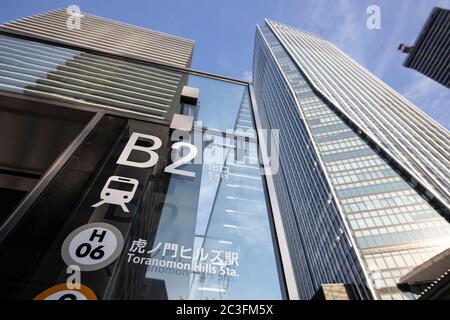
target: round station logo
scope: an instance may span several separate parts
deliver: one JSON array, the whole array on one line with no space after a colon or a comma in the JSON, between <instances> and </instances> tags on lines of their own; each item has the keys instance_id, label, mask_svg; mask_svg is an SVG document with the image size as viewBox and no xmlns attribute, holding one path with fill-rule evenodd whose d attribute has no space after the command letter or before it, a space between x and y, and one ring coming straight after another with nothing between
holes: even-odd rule
<instances>
[{"instance_id":1,"label":"round station logo","mask_svg":"<svg viewBox=\"0 0 450 320\"><path fill-rule=\"evenodd\" d=\"M61 254L64 261L67 265L77 265L81 271L91 271L98 270L111 264L120 254L124 245L124 240L122 234L117 228L112 225L104 223L92 223L80 227L71 232L64 242L61 249Z\"/></svg>"},{"instance_id":2,"label":"round station logo","mask_svg":"<svg viewBox=\"0 0 450 320\"><path fill-rule=\"evenodd\" d=\"M73 288L75 289L69 289L66 283L62 283L49 288L42 292L33 299L36 300L97 300L95 293L89 288L81 284L79 289Z\"/></svg>"}]
</instances>

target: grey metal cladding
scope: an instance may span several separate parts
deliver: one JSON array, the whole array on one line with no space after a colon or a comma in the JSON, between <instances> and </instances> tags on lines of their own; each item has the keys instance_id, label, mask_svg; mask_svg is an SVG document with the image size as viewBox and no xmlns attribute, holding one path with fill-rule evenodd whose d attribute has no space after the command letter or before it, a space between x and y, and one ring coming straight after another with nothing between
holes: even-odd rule
<instances>
[{"instance_id":1,"label":"grey metal cladding","mask_svg":"<svg viewBox=\"0 0 450 320\"><path fill-rule=\"evenodd\" d=\"M139 59L163 63L180 67L190 67L194 46L194 41L146 29L99 17L82 12L79 29L70 30L67 26L67 21L70 16L64 8L16 20L0 26L0 30L51 41L87 49Z\"/></svg>"},{"instance_id":2,"label":"grey metal cladding","mask_svg":"<svg viewBox=\"0 0 450 320\"><path fill-rule=\"evenodd\" d=\"M8 36L0 35L0 89L2 90L36 96L43 98L81 104L111 111L121 111L126 110L135 114L162 120L170 120L179 105L179 97L184 82L182 73L163 69L144 63L126 61L113 57L106 57L96 54L64 48L60 46L47 44Z\"/></svg>"},{"instance_id":3,"label":"grey metal cladding","mask_svg":"<svg viewBox=\"0 0 450 320\"><path fill-rule=\"evenodd\" d=\"M441 8L435 6L417 39L411 52L408 56L404 64L405 66L416 70L421 73L450 88L450 10Z\"/></svg>"}]
</instances>

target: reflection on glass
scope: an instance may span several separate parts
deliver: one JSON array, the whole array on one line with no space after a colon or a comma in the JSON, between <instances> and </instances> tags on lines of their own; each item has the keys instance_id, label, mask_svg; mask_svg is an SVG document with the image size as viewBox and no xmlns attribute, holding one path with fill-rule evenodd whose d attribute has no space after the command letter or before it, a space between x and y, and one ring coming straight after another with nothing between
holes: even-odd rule
<instances>
[{"instance_id":1,"label":"reflection on glass","mask_svg":"<svg viewBox=\"0 0 450 320\"><path fill-rule=\"evenodd\" d=\"M283 297L269 222L269 214L257 154L257 143L255 137L248 93L245 87L226 83L224 88L219 88L223 83L206 79L197 79L189 80L189 85L200 87L200 109L195 120L202 120L203 126L219 128L223 131L231 129L242 136L238 138L217 133L203 133L203 164L187 164L184 169L197 172L195 179L172 177L170 182L154 244L159 249L151 254L151 263L146 274L146 278L163 280L169 299L279 299ZM221 120L214 112L218 107L227 110ZM219 104L217 97L228 97Z\"/></svg>"},{"instance_id":2,"label":"reflection on glass","mask_svg":"<svg viewBox=\"0 0 450 320\"><path fill-rule=\"evenodd\" d=\"M238 118L238 114L240 110L240 105L247 88L244 86L197 76L189 76L187 85L199 89L199 98L196 106L185 106L185 114L193 115L197 121L196 125L211 129L215 129L224 132L227 130L233 129Z\"/></svg>"},{"instance_id":3,"label":"reflection on glass","mask_svg":"<svg viewBox=\"0 0 450 320\"><path fill-rule=\"evenodd\" d=\"M99 222L110 224L120 231L124 239L124 247L120 249L120 256L109 265L96 270L82 271L82 284L90 288L99 299L280 299L285 297L284 288L271 226L270 215L257 150L257 144L247 86L185 74L174 88L174 92L186 84L200 89L197 105L180 104L178 94L170 94L171 112L181 112L195 117L195 130L182 140L197 146L199 160L178 167L195 174L195 178L167 172L170 152L184 157L188 149L172 150L175 142L168 124L143 121L105 114L53 179L0 246L0 271L5 275L1 297L20 299L31 299L43 291L67 280L66 265L60 253L64 240L76 229L87 224ZM154 147L152 154L133 149L126 162L117 161L135 133L141 138L135 141L137 147ZM37 54L35 44L20 40L13 44L22 51L30 50L30 54ZM63 55L52 47L44 46L41 53L50 60L51 53ZM52 91L50 87L40 85L41 78L21 89L39 88ZM75 133L60 121L55 128L60 134ZM65 52L66 59L58 70L69 69L74 62ZM78 58L90 65L96 57L83 55ZM138 163L148 163L149 157L155 159L155 164L146 166L132 165ZM65 78L59 78L63 86L69 86ZM107 59L100 62L109 65L114 62ZM0 81L0 90L5 86L3 77ZM9 39L0 37L0 44ZM60 75L49 71L53 78ZM128 80L116 86L128 85ZM80 99L79 87L75 99ZM159 70L158 75L169 71ZM75 71L72 76L82 76ZM136 68L126 63L127 68ZM156 148L155 141L161 141ZM99 95L91 98L102 99Z\"/></svg>"}]
</instances>

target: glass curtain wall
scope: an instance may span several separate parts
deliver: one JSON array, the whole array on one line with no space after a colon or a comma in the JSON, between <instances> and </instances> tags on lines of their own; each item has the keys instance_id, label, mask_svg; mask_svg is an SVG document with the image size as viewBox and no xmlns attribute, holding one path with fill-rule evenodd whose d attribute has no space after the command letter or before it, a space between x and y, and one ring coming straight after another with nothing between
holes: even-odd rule
<instances>
[{"instance_id":1,"label":"glass curtain wall","mask_svg":"<svg viewBox=\"0 0 450 320\"><path fill-rule=\"evenodd\" d=\"M1 35L0 93L3 100L7 94L26 101L33 107L38 104L51 104L53 108L64 111L86 109L89 115L81 127L81 135L73 138L77 146L63 159L59 159L60 168L42 176L40 189L30 188L31 198L17 204L11 213L16 219L2 225L0 248L0 270L4 276L2 298L15 299L285 299L286 294L264 177L262 173L248 86L242 83L159 68L135 61L129 61ZM82 289L71 293L58 289L69 279L69 265L80 268ZM193 128L179 131L169 127L174 113L192 116ZM199 93L197 101L186 103L181 96L183 86L195 87ZM7 107L0 102L0 111Z\"/></svg>"}]
</instances>

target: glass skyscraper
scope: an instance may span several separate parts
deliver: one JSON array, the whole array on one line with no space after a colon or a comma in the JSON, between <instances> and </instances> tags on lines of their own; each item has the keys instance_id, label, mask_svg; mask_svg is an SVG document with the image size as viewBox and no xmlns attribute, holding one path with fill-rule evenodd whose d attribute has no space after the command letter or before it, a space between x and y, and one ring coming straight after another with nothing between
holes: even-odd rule
<instances>
[{"instance_id":1,"label":"glass skyscraper","mask_svg":"<svg viewBox=\"0 0 450 320\"><path fill-rule=\"evenodd\" d=\"M311 34L271 21L256 31L254 62L254 84L190 69L194 47L194 41L86 14L56 10L0 25L0 271L2 278L0 298L7 299L310 299L414 299L417 294L398 290L397 283L414 268L450 247L449 175L450 137L447 131L328 42ZM74 272L80 272L80 288L68 288L67 283ZM79 27L72 26L73 19L80 19Z\"/></svg>"},{"instance_id":2,"label":"glass skyscraper","mask_svg":"<svg viewBox=\"0 0 450 320\"><path fill-rule=\"evenodd\" d=\"M323 283L342 283L348 285L353 295L360 299L415 299L414 294L401 292L397 287L398 280L416 266L450 246L449 204L450 196L450 165L449 132L329 42L315 35L277 22L266 20L265 25L256 29L253 76L257 103L264 128L280 129L280 173L273 177L279 200L300 295L304 299L310 299Z\"/></svg>"}]
</instances>

